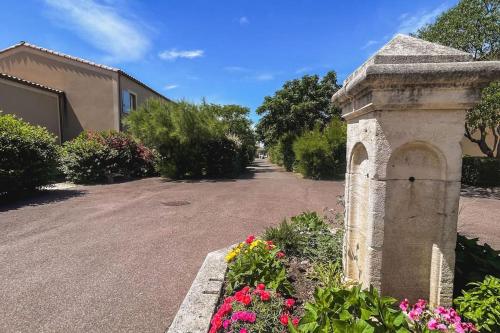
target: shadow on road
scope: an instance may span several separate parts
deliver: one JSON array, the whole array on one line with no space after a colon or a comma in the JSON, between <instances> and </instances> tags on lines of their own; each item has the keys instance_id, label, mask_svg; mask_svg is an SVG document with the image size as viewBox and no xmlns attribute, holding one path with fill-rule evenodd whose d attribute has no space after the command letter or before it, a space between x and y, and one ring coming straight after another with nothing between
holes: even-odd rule
<instances>
[{"instance_id":1,"label":"shadow on road","mask_svg":"<svg viewBox=\"0 0 500 333\"><path fill-rule=\"evenodd\" d=\"M487 188L478 187L465 185L462 185L461 192L461 196L465 197L474 198L480 198L493 199L500 200L500 189L499 187Z\"/></svg>"},{"instance_id":2,"label":"shadow on road","mask_svg":"<svg viewBox=\"0 0 500 333\"><path fill-rule=\"evenodd\" d=\"M58 202L66 200L74 197L78 197L84 195L86 191L71 189L64 189L59 190L43 190L34 192L26 195L22 197L17 196L13 197L0 196L0 212L4 212L21 208L27 206L35 206Z\"/></svg>"}]
</instances>

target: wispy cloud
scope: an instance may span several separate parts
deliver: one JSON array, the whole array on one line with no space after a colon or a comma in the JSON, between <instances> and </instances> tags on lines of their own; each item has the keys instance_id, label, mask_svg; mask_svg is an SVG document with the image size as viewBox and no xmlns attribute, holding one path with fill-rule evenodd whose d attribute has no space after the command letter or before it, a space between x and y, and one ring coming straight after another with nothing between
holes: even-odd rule
<instances>
[{"instance_id":1,"label":"wispy cloud","mask_svg":"<svg viewBox=\"0 0 500 333\"><path fill-rule=\"evenodd\" d=\"M96 0L43 0L49 9L48 15L51 20L62 27L75 31L81 38L98 49L104 52L106 60L111 62L132 61L138 60L142 58L150 48L150 41L146 34L141 29L131 18L127 18L114 6L107 5L100 3Z\"/></svg>"},{"instance_id":2,"label":"wispy cloud","mask_svg":"<svg viewBox=\"0 0 500 333\"><path fill-rule=\"evenodd\" d=\"M446 4L442 4L436 8L432 10L423 10L413 15L409 13L404 13L400 15L398 19L400 23L398 27L398 33L402 33L406 34L416 32L420 28L429 23L433 22L437 16L443 12L447 8Z\"/></svg>"},{"instance_id":3,"label":"wispy cloud","mask_svg":"<svg viewBox=\"0 0 500 333\"><path fill-rule=\"evenodd\" d=\"M366 42L361 48L361 50L367 49L368 48L379 43L379 41L375 40L370 40Z\"/></svg>"},{"instance_id":4,"label":"wispy cloud","mask_svg":"<svg viewBox=\"0 0 500 333\"><path fill-rule=\"evenodd\" d=\"M275 78L274 74L270 73L264 73L254 76L253 78L258 81L266 81L273 80Z\"/></svg>"},{"instance_id":5,"label":"wispy cloud","mask_svg":"<svg viewBox=\"0 0 500 333\"><path fill-rule=\"evenodd\" d=\"M170 84L165 86L164 85L164 90L171 90L179 87L179 85L175 84Z\"/></svg>"},{"instance_id":6,"label":"wispy cloud","mask_svg":"<svg viewBox=\"0 0 500 333\"><path fill-rule=\"evenodd\" d=\"M204 56L204 50L199 49L193 50L180 50L173 49L169 50L166 50L159 53L159 57L164 60L171 60L171 61L175 60L179 58L192 59L202 57Z\"/></svg>"},{"instance_id":7,"label":"wispy cloud","mask_svg":"<svg viewBox=\"0 0 500 333\"><path fill-rule=\"evenodd\" d=\"M302 74L310 71L314 68L307 66L303 67L302 67L295 70L295 74Z\"/></svg>"},{"instance_id":8,"label":"wispy cloud","mask_svg":"<svg viewBox=\"0 0 500 333\"><path fill-rule=\"evenodd\" d=\"M238 21L240 25L246 25L250 23L249 19L245 16L243 16L239 18Z\"/></svg>"}]
</instances>

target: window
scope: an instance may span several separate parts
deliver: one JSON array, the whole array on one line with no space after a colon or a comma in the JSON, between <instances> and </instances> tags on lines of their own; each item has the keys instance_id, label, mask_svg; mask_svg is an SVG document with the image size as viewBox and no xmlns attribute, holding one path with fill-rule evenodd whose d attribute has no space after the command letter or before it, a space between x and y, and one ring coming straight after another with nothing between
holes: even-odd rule
<instances>
[{"instance_id":1,"label":"window","mask_svg":"<svg viewBox=\"0 0 500 333\"><path fill-rule=\"evenodd\" d=\"M127 90L123 90L122 95L122 108L123 112L127 113L133 110L136 110L137 106L137 95Z\"/></svg>"}]
</instances>

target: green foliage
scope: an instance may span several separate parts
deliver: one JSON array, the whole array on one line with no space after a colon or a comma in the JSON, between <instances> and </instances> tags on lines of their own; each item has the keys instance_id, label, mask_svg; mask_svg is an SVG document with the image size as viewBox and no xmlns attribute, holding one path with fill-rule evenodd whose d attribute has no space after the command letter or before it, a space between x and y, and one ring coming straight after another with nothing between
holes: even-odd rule
<instances>
[{"instance_id":1,"label":"green foliage","mask_svg":"<svg viewBox=\"0 0 500 333\"><path fill-rule=\"evenodd\" d=\"M462 162L462 183L475 186L489 187L500 186L500 159L484 157L480 157L464 156Z\"/></svg>"},{"instance_id":2,"label":"green foliage","mask_svg":"<svg viewBox=\"0 0 500 333\"><path fill-rule=\"evenodd\" d=\"M470 287L468 291L464 291L462 296L455 299L454 303L457 307L457 311L463 316L475 324L476 328L481 332L500 332L500 278L487 275L483 282L474 282L469 284Z\"/></svg>"},{"instance_id":3,"label":"green foliage","mask_svg":"<svg viewBox=\"0 0 500 333\"><path fill-rule=\"evenodd\" d=\"M53 182L58 174L58 169L60 154L59 146L56 143L56 138L48 132L45 128L31 125L14 116L0 113L0 194L6 193L11 194L35 189Z\"/></svg>"},{"instance_id":4,"label":"green foliage","mask_svg":"<svg viewBox=\"0 0 500 333\"><path fill-rule=\"evenodd\" d=\"M239 173L253 158L255 146L255 140L247 117L248 109L235 106L222 106L211 104L205 104L197 105L185 102L166 103L153 99L148 101L139 109L130 113L125 121L130 132L148 146L153 148L160 154L159 171L163 176L171 178L194 178L206 176L212 177L233 176Z\"/></svg>"},{"instance_id":5,"label":"green foliage","mask_svg":"<svg viewBox=\"0 0 500 333\"><path fill-rule=\"evenodd\" d=\"M355 286L350 289L333 287L334 288L318 288L315 292L314 297L314 301L310 302L305 305L305 313L299 324L297 330L291 325L288 326L291 333L323 333L332 332L367 333L409 332L408 325L404 313L400 310L394 307L396 300L389 297L381 297L376 289L372 287L368 290L362 290L360 286Z\"/></svg>"},{"instance_id":6,"label":"green foliage","mask_svg":"<svg viewBox=\"0 0 500 333\"><path fill-rule=\"evenodd\" d=\"M346 160L346 141L347 137L346 124L340 120L334 119L329 125L322 130L318 128L307 132L297 138L293 145L293 150L296 156L295 169L306 177L317 179L322 179L342 176L345 172Z\"/></svg>"},{"instance_id":7,"label":"green foliage","mask_svg":"<svg viewBox=\"0 0 500 333\"><path fill-rule=\"evenodd\" d=\"M146 176L154 174L155 157L153 152L147 148L133 140L128 134L111 131L105 132L83 132L76 138L63 144L63 170L69 180L78 183L101 183L106 181L108 176L115 175L121 175L125 177L137 177Z\"/></svg>"},{"instance_id":8,"label":"green foliage","mask_svg":"<svg viewBox=\"0 0 500 333\"><path fill-rule=\"evenodd\" d=\"M295 155L293 149L293 143L295 139L295 136L290 134L285 134L279 139L277 143L269 148L269 156L271 162L284 167L288 171L292 171L295 160Z\"/></svg>"},{"instance_id":9,"label":"green foliage","mask_svg":"<svg viewBox=\"0 0 500 333\"><path fill-rule=\"evenodd\" d=\"M340 112L330 101L331 97L339 88L337 81L336 73L332 71L328 73L321 79L316 75L311 76L307 75L299 79L292 80L285 83L281 89L275 92L274 96L266 96L262 105L255 111L262 117L257 125L257 131L260 140L264 142L267 147L274 146L283 136L288 135L296 136L307 130L311 130L319 125L324 126L330 122L332 118L339 117Z\"/></svg>"},{"instance_id":10,"label":"green foliage","mask_svg":"<svg viewBox=\"0 0 500 333\"><path fill-rule=\"evenodd\" d=\"M500 59L500 4L498 0L461 0L458 4L442 14L438 16L435 22L427 25L417 31L416 36L420 38L462 50L471 53L475 59L488 60Z\"/></svg>"},{"instance_id":11,"label":"green foliage","mask_svg":"<svg viewBox=\"0 0 500 333\"><path fill-rule=\"evenodd\" d=\"M459 234L457 237L456 256L455 270L454 295L459 295L462 290L471 282L483 281L487 275L500 276L500 251L493 250L488 244L480 245L478 243L478 239L469 239Z\"/></svg>"},{"instance_id":12,"label":"green foliage","mask_svg":"<svg viewBox=\"0 0 500 333\"><path fill-rule=\"evenodd\" d=\"M282 261L277 258L277 253L281 251L278 246L273 249L268 249L265 243L261 242L251 249L244 250L236 257L234 261L229 264L228 271L226 277L226 292L229 294L246 286L254 287L261 283L265 284L267 288L275 290L286 295L291 295L293 292L293 288L287 277L285 266Z\"/></svg>"},{"instance_id":13,"label":"green foliage","mask_svg":"<svg viewBox=\"0 0 500 333\"><path fill-rule=\"evenodd\" d=\"M325 288L332 288L341 286L343 273L341 264L337 261L338 262L318 262L313 265L313 270L308 277L314 280L318 281L320 287Z\"/></svg>"},{"instance_id":14,"label":"green foliage","mask_svg":"<svg viewBox=\"0 0 500 333\"><path fill-rule=\"evenodd\" d=\"M341 261L342 255L342 232L338 231L333 235L325 221L314 212L300 214L291 218L291 222L284 221L277 227L271 227L266 229L264 239L273 241L277 246L282 248L287 254L310 259L316 262L328 262Z\"/></svg>"}]
</instances>

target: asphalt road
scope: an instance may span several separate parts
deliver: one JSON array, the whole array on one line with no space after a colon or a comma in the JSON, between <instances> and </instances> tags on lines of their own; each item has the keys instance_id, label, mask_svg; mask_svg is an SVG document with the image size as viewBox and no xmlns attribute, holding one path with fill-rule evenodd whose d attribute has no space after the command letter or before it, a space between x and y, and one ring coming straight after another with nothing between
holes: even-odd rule
<instances>
[{"instance_id":1,"label":"asphalt road","mask_svg":"<svg viewBox=\"0 0 500 333\"><path fill-rule=\"evenodd\" d=\"M266 227L305 210L343 209L337 205L337 196L344 193L343 182L304 180L260 160L247 176L234 180L178 182L167 182L159 178L153 178L118 184L97 186L80 186L71 189L52 191L31 199L0 206L0 332L163 332L168 327L206 254L244 239L247 234L261 232ZM469 235L477 235L500 248L500 232L498 228L500 196L471 192L463 200L464 208L461 213L459 229Z\"/></svg>"}]
</instances>

